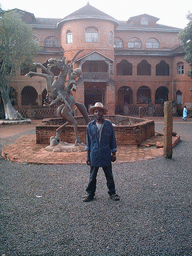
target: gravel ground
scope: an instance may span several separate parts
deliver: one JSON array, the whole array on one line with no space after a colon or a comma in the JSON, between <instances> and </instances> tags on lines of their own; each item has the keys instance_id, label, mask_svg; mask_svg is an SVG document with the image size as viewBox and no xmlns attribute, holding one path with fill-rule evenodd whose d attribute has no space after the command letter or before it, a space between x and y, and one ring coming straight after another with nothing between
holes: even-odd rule
<instances>
[{"instance_id":1,"label":"gravel ground","mask_svg":"<svg viewBox=\"0 0 192 256\"><path fill-rule=\"evenodd\" d=\"M89 172L89 167L85 165L27 165L14 163L0 159L1 179L0 187L1 193L1 242L0 255L9 256L20 255L54 255L111 256L116 255L120 256L127 255L192 255L191 222L192 211L191 207L192 197L191 189L192 157L192 123L174 123L174 129L181 137L181 142L173 149L173 159L167 160L161 157L145 161L123 164L113 164L113 170L117 191L121 198L118 202L111 201L108 197L105 179L102 170L98 173L96 200L84 204L82 200L88 180ZM0 149L6 144L16 139L12 137L0 140ZM157 124L156 130L161 131L164 124ZM34 133L33 129L27 133Z\"/></svg>"}]
</instances>

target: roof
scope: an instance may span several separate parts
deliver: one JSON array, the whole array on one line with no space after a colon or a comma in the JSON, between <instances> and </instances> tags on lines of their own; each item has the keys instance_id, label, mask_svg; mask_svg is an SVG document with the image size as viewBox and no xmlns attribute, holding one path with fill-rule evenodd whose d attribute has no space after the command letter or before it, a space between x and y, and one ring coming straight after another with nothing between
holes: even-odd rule
<instances>
[{"instance_id":1,"label":"roof","mask_svg":"<svg viewBox=\"0 0 192 256\"><path fill-rule=\"evenodd\" d=\"M44 28L55 29L57 27L57 23L58 23L60 19L48 18L36 18L36 23L34 23L33 22L32 27L37 28Z\"/></svg>"},{"instance_id":2,"label":"roof","mask_svg":"<svg viewBox=\"0 0 192 256\"><path fill-rule=\"evenodd\" d=\"M61 20L58 24L59 25L64 22L73 20L88 19L107 20L112 22L117 26L119 22L115 19L107 14L92 6L91 6L88 1L87 5L81 8L67 16Z\"/></svg>"},{"instance_id":3,"label":"roof","mask_svg":"<svg viewBox=\"0 0 192 256\"><path fill-rule=\"evenodd\" d=\"M76 60L76 62L80 61L84 59L89 60L102 60L106 59L112 62L113 62L113 60L106 56L95 50L95 51L92 52L88 54L83 56Z\"/></svg>"},{"instance_id":4,"label":"roof","mask_svg":"<svg viewBox=\"0 0 192 256\"><path fill-rule=\"evenodd\" d=\"M156 25L152 27L150 26L145 26L139 25L141 26L135 26L131 24L126 21L119 21L119 25L114 29L117 31L140 31L151 32L149 31L158 32L172 32L179 33L182 29L169 26L158 24L154 24Z\"/></svg>"},{"instance_id":5,"label":"roof","mask_svg":"<svg viewBox=\"0 0 192 256\"><path fill-rule=\"evenodd\" d=\"M148 17L147 18L154 21L155 22L156 22L160 19L153 16L146 14L141 14L143 15L139 15L131 17L128 19L127 23L130 23L132 20L144 17Z\"/></svg>"}]
</instances>

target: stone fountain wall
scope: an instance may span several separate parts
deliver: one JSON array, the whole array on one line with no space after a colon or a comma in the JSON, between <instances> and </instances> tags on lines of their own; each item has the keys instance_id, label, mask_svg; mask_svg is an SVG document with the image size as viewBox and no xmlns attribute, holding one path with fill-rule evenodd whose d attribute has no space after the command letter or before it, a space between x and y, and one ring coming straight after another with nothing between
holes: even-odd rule
<instances>
[{"instance_id":1,"label":"stone fountain wall","mask_svg":"<svg viewBox=\"0 0 192 256\"><path fill-rule=\"evenodd\" d=\"M116 137L117 145L140 145L144 141L149 138L155 135L155 126L154 121L137 118L130 117L128 116L116 115L114 116L105 116L105 118L110 120L114 124L114 128ZM51 118L47 119L44 119L40 125L36 126L36 144L50 144L50 137L56 135L56 129L66 121L60 118ZM74 143L75 141L74 127L71 125L66 125L63 130L60 136L61 141L64 141L68 143ZM76 119L78 123L78 135L83 143L86 143L86 130L87 126L84 121L83 117L77 117ZM89 117L92 119L95 117L91 116Z\"/></svg>"}]
</instances>

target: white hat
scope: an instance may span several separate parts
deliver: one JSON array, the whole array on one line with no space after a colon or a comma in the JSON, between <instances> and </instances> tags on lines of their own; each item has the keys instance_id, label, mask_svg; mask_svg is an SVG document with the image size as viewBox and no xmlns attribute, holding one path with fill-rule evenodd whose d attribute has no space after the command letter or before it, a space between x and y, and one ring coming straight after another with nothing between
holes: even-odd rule
<instances>
[{"instance_id":1,"label":"white hat","mask_svg":"<svg viewBox=\"0 0 192 256\"><path fill-rule=\"evenodd\" d=\"M90 112L92 115L95 109L101 109L105 112L104 113L108 112L108 109L104 107L102 103L100 102L96 102L95 105L90 108Z\"/></svg>"}]
</instances>

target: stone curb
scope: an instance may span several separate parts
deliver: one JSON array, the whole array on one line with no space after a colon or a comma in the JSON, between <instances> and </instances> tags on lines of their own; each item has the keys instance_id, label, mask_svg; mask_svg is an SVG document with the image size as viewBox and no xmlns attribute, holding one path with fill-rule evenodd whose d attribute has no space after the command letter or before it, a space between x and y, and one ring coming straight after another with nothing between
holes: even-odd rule
<instances>
[{"instance_id":1,"label":"stone curb","mask_svg":"<svg viewBox=\"0 0 192 256\"><path fill-rule=\"evenodd\" d=\"M2 157L7 160L20 163L27 164L61 165L68 164L86 164L86 158L87 152L50 152L45 150L45 145L40 144L36 144L35 135L25 135L20 137L17 141L10 145L6 145L2 150ZM150 159L160 156L163 156L163 148L149 147L139 148L136 146L119 146L117 153L117 160L114 164L132 162ZM173 137L172 147L175 147L180 140L180 136L176 137Z\"/></svg>"}]
</instances>

